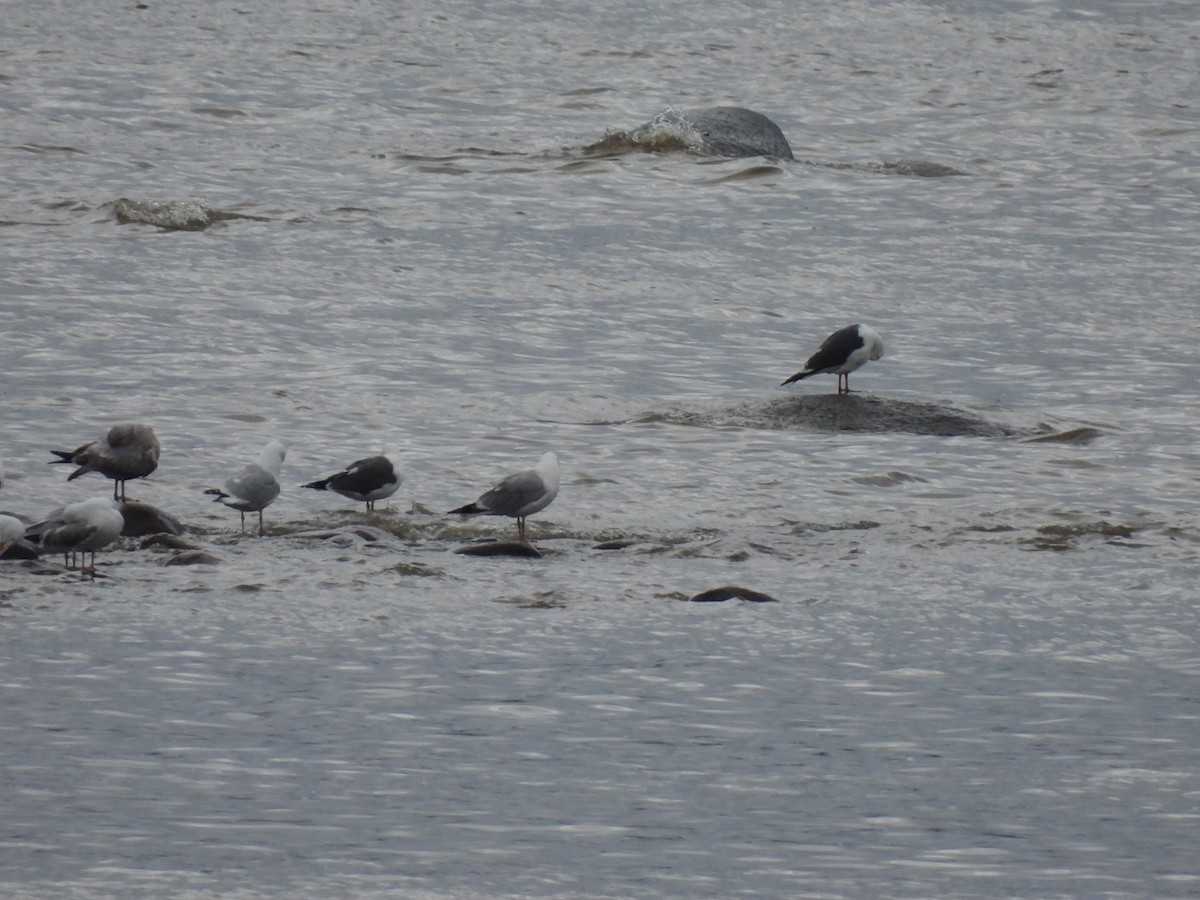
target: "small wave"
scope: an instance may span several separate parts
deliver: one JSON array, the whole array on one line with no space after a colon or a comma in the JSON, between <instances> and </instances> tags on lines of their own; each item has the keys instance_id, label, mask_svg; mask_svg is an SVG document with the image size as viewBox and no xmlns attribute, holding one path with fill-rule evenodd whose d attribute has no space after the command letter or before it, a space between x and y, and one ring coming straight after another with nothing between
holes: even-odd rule
<instances>
[{"instance_id":1,"label":"small wave","mask_svg":"<svg viewBox=\"0 0 1200 900\"><path fill-rule=\"evenodd\" d=\"M868 486L891 487L911 482L927 483L927 479L899 471L893 471L882 474L858 476L850 479L854 482Z\"/></svg>"},{"instance_id":2,"label":"small wave","mask_svg":"<svg viewBox=\"0 0 1200 900\"><path fill-rule=\"evenodd\" d=\"M833 170L873 175L889 175L910 176L931 178L961 176L969 176L969 173L945 164L929 160L913 159L894 162L848 163L803 159L797 161L808 166Z\"/></svg>"},{"instance_id":3,"label":"small wave","mask_svg":"<svg viewBox=\"0 0 1200 900\"><path fill-rule=\"evenodd\" d=\"M697 130L679 114L669 108L657 115L648 122L632 130L610 130L598 141L583 148L585 154L596 156L603 155L619 155L635 152L649 152L653 153L687 151L701 152L703 148L703 141Z\"/></svg>"},{"instance_id":4,"label":"small wave","mask_svg":"<svg viewBox=\"0 0 1200 900\"><path fill-rule=\"evenodd\" d=\"M602 161L591 159L577 160L563 164L557 167L556 171L564 173L577 174L591 174L605 171L606 163Z\"/></svg>"},{"instance_id":5,"label":"small wave","mask_svg":"<svg viewBox=\"0 0 1200 900\"><path fill-rule=\"evenodd\" d=\"M1087 426L1083 426L1049 434L1038 435L1027 438L1025 442L1036 443L1057 443L1077 445L1084 445L1091 444L1102 436L1103 432L1096 428Z\"/></svg>"},{"instance_id":6,"label":"small wave","mask_svg":"<svg viewBox=\"0 0 1200 900\"><path fill-rule=\"evenodd\" d=\"M1102 521L1044 525L1037 528L1034 536L1020 542L1027 549L1042 551L1065 551L1071 549L1080 538L1094 537L1105 538L1107 543L1129 547L1128 539L1134 536L1135 530L1131 525L1117 524Z\"/></svg>"},{"instance_id":7,"label":"small wave","mask_svg":"<svg viewBox=\"0 0 1200 900\"><path fill-rule=\"evenodd\" d=\"M886 162L877 165L876 170L882 174L890 174L931 178L965 176L969 174L949 165L930 160L920 159L910 159L893 162Z\"/></svg>"},{"instance_id":8,"label":"small wave","mask_svg":"<svg viewBox=\"0 0 1200 900\"><path fill-rule=\"evenodd\" d=\"M57 153L84 154L85 151L71 146L63 145L46 145L31 143L17 145L16 149L32 153Z\"/></svg>"},{"instance_id":9,"label":"small wave","mask_svg":"<svg viewBox=\"0 0 1200 900\"><path fill-rule=\"evenodd\" d=\"M781 175L783 171L779 166L771 165L755 165L739 171L713 179L708 183L715 184L744 181L753 181L772 178Z\"/></svg>"}]
</instances>

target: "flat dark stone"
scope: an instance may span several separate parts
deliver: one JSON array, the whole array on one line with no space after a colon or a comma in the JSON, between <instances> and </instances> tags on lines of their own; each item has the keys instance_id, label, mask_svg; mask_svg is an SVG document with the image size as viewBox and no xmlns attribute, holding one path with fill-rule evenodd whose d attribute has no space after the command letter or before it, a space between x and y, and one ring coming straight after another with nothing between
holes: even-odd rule
<instances>
[{"instance_id":1,"label":"flat dark stone","mask_svg":"<svg viewBox=\"0 0 1200 900\"><path fill-rule=\"evenodd\" d=\"M167 533L154 533L140 542L139 549L148 549L154 547L161 547L178 550L197 550L200 546L180 536Z\"/></svg>"},{"instance_id":2,"label":"flat dark stone","mask_svg":"<svg viewBox=\"0 0 1200 900\"><path fill-rule=\"evenodd\" d=\"M217 564L221 561L215 555L203 550L190 550L176 553L163 560L161 565L168 566L209 565Z\"/></svg>"},{"instance_id":3,"label":"flat dark stone","mask_svg":"<svg viewBox=\"0 0 1200 900\"><path fill-rule=\"evenodd\" d=\"M602 542L595 545L592 549L599 550L621 550L640 542L636 539L615 539Z\"/></svg>"},{"instance_id":4,"label":"flat dark stone","mask_svg":"<svg viewBox=\"0 0 1200 900\"><path fill-rule=\"evenodd\" d=\"M727 585L702 592L691 597L690 602L722 602L733 599L739 599L751 602L779 602L773 597L763 593L739 586Z\"/></svg>"},{"instance_id":5,"label":"flat dark stone","mask_svg":"<svg viewBox=\"0 0 1200 900\"><path fill-rule=\"evenodd\" d=\"M0 555L0 560L36 560L39 556L38 548L27 542L23 541L18 541L6 548Z\"/></svg>"},{"instance_id":6,"label":"flat dark stone","mask_svg":"<svg viewBox=\"0 0 1200 900\"><path fill-rule=\"evenodd\" d=\"M461 555L487 557L495 557L499 556L525 558L542 558L542 554L529 543L516 541L494 541L467 545L459 548L453 552Z\"/></svg>"}]
</instances>

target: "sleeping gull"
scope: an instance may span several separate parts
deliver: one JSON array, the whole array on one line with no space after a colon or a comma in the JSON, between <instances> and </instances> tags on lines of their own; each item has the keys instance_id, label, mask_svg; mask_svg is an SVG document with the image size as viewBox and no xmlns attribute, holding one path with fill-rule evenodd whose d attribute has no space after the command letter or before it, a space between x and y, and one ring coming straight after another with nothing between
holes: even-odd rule
<instances>
[{"instance_id":1,"label":"sleeping gull","mask_svg":"<svg viewBox=\"0 0 1200 900\"><path fill-rule=\"evenodd\" d=\"M114 481L114 499L125 499L125 482L130 479L148 476L157 468L160 452L160 446L151 426L127 423L112 426L105 437L83 445L73 451L51 450L58 458L50 464L70 463L79 467L67 479L72 480L88 472L97 471Z\"/></svg>"},{"instance_id":2,"label":"sleeping gull","mask_svg":"<svg viewBox=\"0 0 1200 900\"><path fill-rule=\"evenodd\" d=\"M124 523L117 501L102 497L94 497L54 511L44 522L30 527L26 535L39 542L44 550L64 552L64 565L71 567L67 557L79 552L92 551L92 566L82 568L83 573L95 575L95 551L109 545L120 536Z\"/></svg>"},{"instance_id":3,"label":"sleeping gull","mask_svg":"<svg viewBox=\"0 0 1200 900\"><path fill-rule=\"evenodd\" d=\"M882 358L884 351L883 341L878 333L866 325L856 324L839 329L829 336L808 360L803 369L786 380L783 386L812 375L826 373L838 375L838 393L850 393L848 375L869 361Z\"/></svg>"},{"instance_id":4,"label":"sleeping gull","mask_svg":"<svg viewBox=\"0 0 1200 900\"><path fill-rule=\"evenodd\" d=\"M0 556L11 546L21 541L24 536L26 529L25 524L12 515L0 514Z\"/></svg>"},{"instance_id":5,"label":"sleeping gull","mask_svg":"<svg viewBox=\"0 0 1200 900\"><path fill-rule=\"evenodd\" d=\"M559 488L559 464L557 456L552 452L546 452L535 468L508 476L474 502L453 510L450 514L473 515L499 515L517 518L518 541L525 541L525 518L545 508L555 499Z\"/></svg>"},{"instance_id":6,"label":"sleeping gull","mask_svg":"<svg viewBox=\"0 0 1200 900\"><path fill-rule=\"evenodd\" d=\"M11 515L0 514L0 556L11 546L23 539L26 528L22 521ZM0 485L2 487L5 473L2 456L0 459Z\"/></svg>"},{"instance_id":7,"label":"sleeping gull","mask_svg":"<svg viewBox=\"0 0 1200 900\"><path fill-rule=\"evenodd\" d=\"M284 446L278 440L271 440L263 449L257 461L244 467L239 473L225 481L224 489L208 489L203 493L215 495L214 500L239 511L241 515L241 529L245 531L245 513L257 511L259 515L259 535L263 534L263 510L275 500L281 491L277 478L286 454Z\"/></svg>"},{"instance_id":8,"label":"sleeping gull","mask_svg":"<svg viewBox=\"0 0 1200 900\"><path fill-rule=\"evenodd\" d=\"M306 488L332 491L348 498L365 503L368 511L374 511L376 501L390 497L396 492L403 480L399 455L394 448L389 447L380 455L369 457L355 461L344 469L326 478L302 485Z\"/></svg>"}]
</instances>

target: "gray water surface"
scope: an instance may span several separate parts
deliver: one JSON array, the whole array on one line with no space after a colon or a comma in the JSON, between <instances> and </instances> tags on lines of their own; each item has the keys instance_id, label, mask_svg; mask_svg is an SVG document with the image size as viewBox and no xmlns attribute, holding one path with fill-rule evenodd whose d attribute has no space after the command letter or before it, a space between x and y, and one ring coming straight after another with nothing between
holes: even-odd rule
<instances>
[{"instance_id":1,"label":"gray water surface","mask_svg":"<svg viewBox=\"0 0 1200 900\"><path fill-rule=\"evenodd\" d=\"M111 487L94 474L68 483L49 458L126 420L152 423L164 448L159 470L128 492L175 515L214 564L174 565L182 551L128 540L99 554L101 578L86 582L54 561L1 564L0 887L11 897L1185 897L1200 893L1200 685L1197 488L1198 30L1185 3L850 3L755 4L285 4L9 4L0 36L0 295L2 508L31 519ZM723 159L690 152L587 154L588 145L666 110L745 105L778 122L798 159ZM528 523L541 560L456 555L469 542L513 537L512 522L444 515L552 448L564 464L560 497ZM266 511L267 536L240 535L237 515L204 497L274 437L288 445L281 498ZM861 320L883 333L887 354L851 376L858 393L837 408L832 375L779 387L833 329ZM394 442L402 448L407 479L380 512L299 486ZM763 591L779 603L686 601L722 584ZM914 177L912 161L963 170L967 177Z\"/></svg>"}]
</instances>

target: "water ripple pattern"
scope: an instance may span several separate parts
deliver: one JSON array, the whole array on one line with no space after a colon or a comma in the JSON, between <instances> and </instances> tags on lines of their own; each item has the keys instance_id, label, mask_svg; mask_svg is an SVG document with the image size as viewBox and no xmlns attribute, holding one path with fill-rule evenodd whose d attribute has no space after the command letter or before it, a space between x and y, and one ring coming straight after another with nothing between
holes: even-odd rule
<instances>
[{"instance_id":1,"label":"water ripple pattern","mask_svg":"<svg viewBox=\"0 0 1200 900\"><path fill-rule=\"evenodd\" d=\"M112 488L95 474L68 483L47 452L125 421L151 424L163 447L159 468L128 491L184 523L180 543L125 538L102 553L94 583L49 561L0 561L0 888L11 897L901 897L1196 896L1200 791L1197 471L1198 52L1194 14L1182 3L871 2L586 4L314 2L195 6L101 2L8 4L0 37L0 210L1 510L32 520ZM720 158L664 145L590 154L586 148L663 112L744 105L779 124L796 159ZM528 524L540 558L460 555L457 548L511 537L511 521L444 514L552 449L563 463L560 495ZM274 438L289 447L264 537L245 535L204 493ZM826 334L857 321L876 328L888 346L838 408L831 376L780 388ZM299 486L395 444L406 480L373 514ZM779 603L689 601L722 586L769 595ZM892 427L918 414L938 427Z\"/></svg>"}]
</instances>

